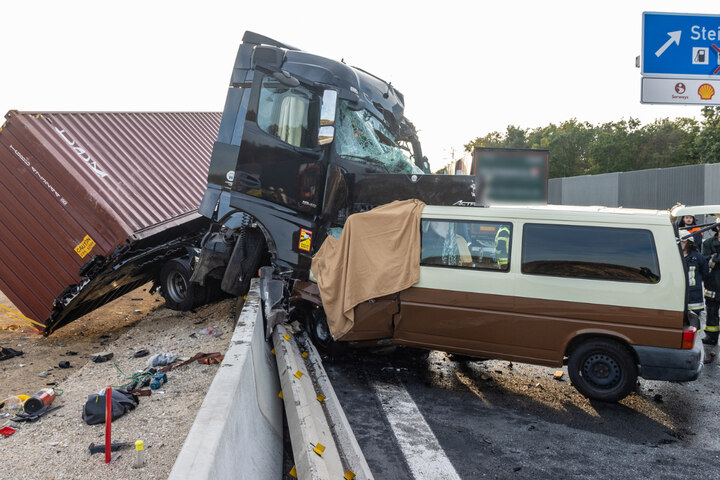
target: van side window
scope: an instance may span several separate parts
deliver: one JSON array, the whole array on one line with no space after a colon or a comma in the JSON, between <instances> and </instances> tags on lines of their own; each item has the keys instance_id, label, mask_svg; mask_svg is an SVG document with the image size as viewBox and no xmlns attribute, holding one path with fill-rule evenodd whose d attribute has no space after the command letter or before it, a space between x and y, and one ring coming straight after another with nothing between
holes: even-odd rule
<instances>
[{"instance_id":1,"label":"van side window","mask_svg":"<svg viewBox=\"0 0 720 480\"><path fill-rule=\"evenodd\" d=\"M257 124L262 130L284 142L297 147L313 148L315 141L317 126L311 115L317 116L320 102L318 96L312 94L302 87L289 88L271 77L265 77L262 83L257 113Z\"/></svg>"},{"instance_id":2,"label":"van side window","mask_svg":"<svg viewBox=\"0 0 720 480\"><path fill-rule=\"evenodd\" d=\"M647 283L657 283L660 278L658 258L652 233L648 230L604 227L536 224L525 224L523 230L522 264L521 269L522 273L528 274Z\"/></svg>"},{"instance_id":3,"label":"van side window","mask_svg":"<svg viewBox=\"0 0 720 480\"><path fill-rule=\"evenodd\" d=\"M458 221L422 219L422 242L421 265L435 265L477 269L505 271L509 270L512 223Z\"/></svg>"}]
</instances>

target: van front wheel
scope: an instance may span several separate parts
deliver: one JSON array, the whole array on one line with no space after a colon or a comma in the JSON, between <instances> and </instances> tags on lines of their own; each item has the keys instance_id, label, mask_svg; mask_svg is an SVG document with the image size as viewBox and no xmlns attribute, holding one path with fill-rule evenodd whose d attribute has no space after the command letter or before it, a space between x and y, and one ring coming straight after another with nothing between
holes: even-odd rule
<instances>
[{"instance_id":1,"label":"van front wheel","mask_svg":"<svg viewBox=\"0 0 720 480\"><path fill-rule=\"evenodd\" d=\"M616 402L624 398L634 389L638 374L637 365L632 355L625 346L615 341L607 339L592 339L584 342L575 348L570 355L568 363L568 371L570 379L577 390L583 395L591 399L612 402Z\"/></svg>"}]
</instances>

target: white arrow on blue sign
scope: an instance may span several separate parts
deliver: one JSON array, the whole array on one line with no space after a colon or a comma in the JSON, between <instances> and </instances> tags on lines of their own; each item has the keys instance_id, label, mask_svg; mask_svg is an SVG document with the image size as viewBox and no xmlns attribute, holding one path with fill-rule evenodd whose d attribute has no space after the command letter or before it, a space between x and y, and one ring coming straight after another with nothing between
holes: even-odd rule
<instances>
[{"instance_id":1,"label":"white arrow on blue sign","mask_svg":"<svg viewBox=\"0 0 720 480\"><path fill-rule=\"evenodd\" d=\"M720 78L720 15L643 12L642 75L699 76L710 78Z\"/></svg>"}]
</instances>

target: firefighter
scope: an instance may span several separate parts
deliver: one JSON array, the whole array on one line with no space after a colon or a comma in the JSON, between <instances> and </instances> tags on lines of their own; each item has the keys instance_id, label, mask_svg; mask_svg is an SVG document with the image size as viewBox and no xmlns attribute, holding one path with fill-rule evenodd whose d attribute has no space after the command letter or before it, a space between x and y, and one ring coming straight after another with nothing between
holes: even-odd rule
<instances>
[{"instance_id":1,"label":"firefighter","mask_svg":"<svg viewBox=\"0 0 720 480\"><path fill-rule=\"evenodd\" d=\"M497 230L495 238L495 259L500 269L505 270L508 268L509 252L510 230L508 226L504 225Z\"/></svg>"},{"instance_id":2,"label":"firefighter","mask_svg":"<svg viewBox=\"0 0 720 480\"><path fill-rule=\"evenodd\" d=\"M713 236L702 243L702 252L703 256L708 263L710 274L709 280L706 284L705 293L705 300L707 308L707 316L705 330L705 336L702 340L704 344L715 345L718 343L718 336L720 329L720 264L720 255L720 239L719 235L720 229L720 219L718 219L713 229L715 232Z\"/></svg>"},{"instance_id":3,"label":"firefighter","mask_svg":"<svg viewBox=\"0 0 720 480\"><path fill-rule=\"evenodd\" d=\"M686 230L679 230L680 244L683 254L683 258L688 274L688 303L687 308L700 316L704 310L703 291L703 283L709 281L709 274L708 265L704 257L698 251L694 244L694 237Z\"/></svg>"}]
</instances>

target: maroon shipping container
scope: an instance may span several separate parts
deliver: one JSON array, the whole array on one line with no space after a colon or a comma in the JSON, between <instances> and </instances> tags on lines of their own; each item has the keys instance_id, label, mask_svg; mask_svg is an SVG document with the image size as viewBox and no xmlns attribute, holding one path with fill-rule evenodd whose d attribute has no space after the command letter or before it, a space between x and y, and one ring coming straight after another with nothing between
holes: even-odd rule
<instances>
[{"instance_id":1,"label":"maroon shipping container","mask_svg":"<svg viewBox=\"0 0 720 480\"><path fill-rule=\"evenodd\" d=\"M46 334L151 279L162 259L176 255L203 232L207 221L196 212L204 192L211 153L220 123L221 113L104 113L98 112L36 113L9 111L0 133L0 288L25 315L43 325Z\"/></svg>"}]
</instances>

